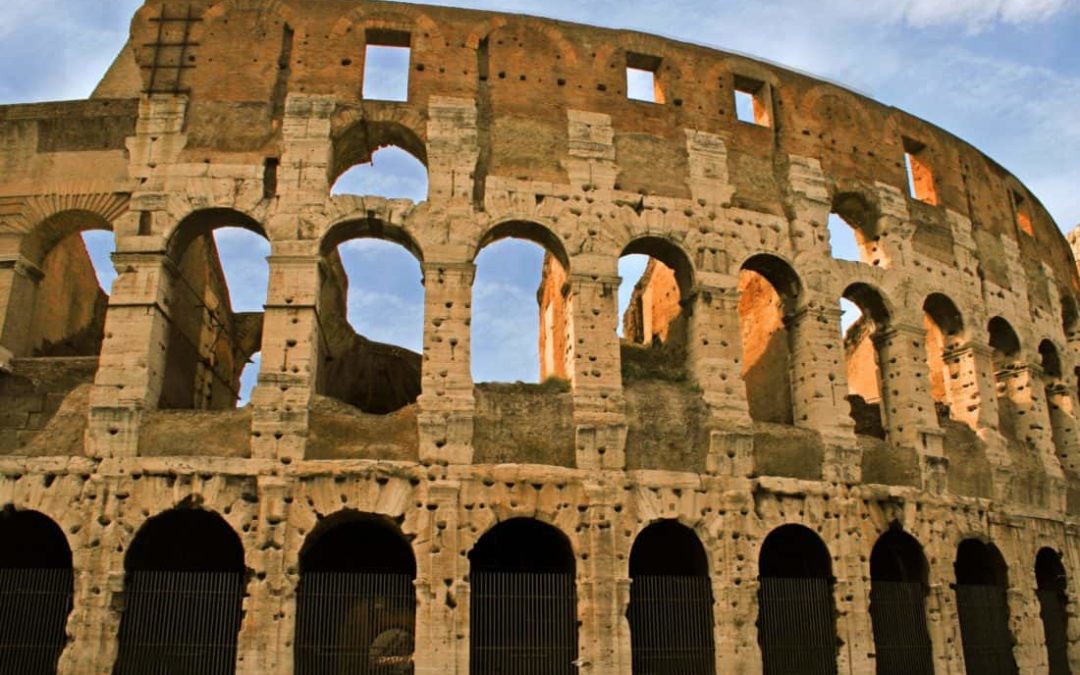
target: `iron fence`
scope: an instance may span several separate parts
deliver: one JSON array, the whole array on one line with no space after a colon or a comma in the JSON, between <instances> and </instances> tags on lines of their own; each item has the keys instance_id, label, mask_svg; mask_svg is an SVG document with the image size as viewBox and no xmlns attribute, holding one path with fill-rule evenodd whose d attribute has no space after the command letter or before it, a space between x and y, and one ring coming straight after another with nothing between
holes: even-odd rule
<instances>
[{"instance_id":1,"label":"iron fence","mask_svg":"<svg viewBox=\"0 0 1080 675\"><path fill-rule=\"evenodd\" d=\"M1017 675L1017 667L1012 653L1013 641L1009 628L1009 613L1005 591L1001 586L989 585L957 584L956 589L957 603L966 669L971 675Z\"/></svg>"},{"instance_id":2,"label":"iron fence","mask_svg":"<svg viewBox=\"0 0 1080 675\"><path fill-rule=\"evenodd\" d=\"M1040 590L1036 592L1040 603L1040 612L1043 623L1046 644L1048 655L1049 675L1071 675L1071 670L1069 664L1067 650L1067 616L1066 609L1067 597L1059 590Z\"/></svg>"},{"instance_id":3,"label":"iron fence","mask_svg":"<svg viewBox=\"0 0 1080 675\"><path fill-rule=\"evenodd\" d=\"M836 632L836 621L831 582L823 578L788 578L767 577L760 579L758 629L765 675L835 675L838 644Z\"/></svg>"},{"instance_id":4,"label":"iron fence","mask_svg":"<svg viewBox=\"0 0 1080 675\"><path fill-rule=\"evenodd\" d=\"M926 622L925 589L920 582L887 582L874 580L872 584L870 595L870 607L876 655L876 671L878 675L934 675L932 646Z\"/></svg>"},{"instance_id":5,"label":"iron fence","mask_svg":"<svg viewBox=\"0 0 1080 675\"><path fill-rule=\"evenodd\" d=\"M706 577L638 576L633 579L630 588L630 602L627 614L630 627L632 652L632 670L635 675L715 675L713 601L710 578Z\"/></svg>"},{"instance_id":6,"label":"iron fence","mask_svg":"<svg viewBox=\"0 0 1080 675\"><path fill-rule=\"evenodd\" d=\"M73 573L71 569L0 569L0 673L17 673L21 675L50 675L56 672L57 661L66 641L66 620L72 608L73 584Z\"/></svg>"}]
</instances>

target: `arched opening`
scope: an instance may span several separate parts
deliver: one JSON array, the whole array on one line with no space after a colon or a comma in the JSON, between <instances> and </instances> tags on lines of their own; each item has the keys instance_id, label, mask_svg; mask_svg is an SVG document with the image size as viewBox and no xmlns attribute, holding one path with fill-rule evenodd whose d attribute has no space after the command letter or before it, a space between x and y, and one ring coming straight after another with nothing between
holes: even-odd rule
<instances>
[{"instance_id":1,"label":"arched opening","mask_svg":"<svg viewBox=\"0 0 1080 675\"><path fill-rule=\"evenodd\" d=\"M417 204L426 200L428 195L428 174L426 166L411 153L395 145L390 145L379 148L372 152L367 160L351 167L338 176L331 190L332 195L378 196L390 199L407 199Z\"/></svg>"},{"instance_id":2,"label":"arched opening","mask_svg":"<svg viewBox=\"0 0 1080 675\"><path fill-rule=\"evenodd\" d=\"M867 284L857 283L848 287L843 294L842 310L849 317L858 312L857 317L844 330L844 349L847 379L849 392L847 397L855 425L855 433L885 439L886 433L882 384L884 380L883 368L875 341L882 330L888 326L889 312L881 295Z\"/></svg>"},{"instance_id":3,"label":"arched opening","mask_svg":"<svg viewBox=\"0 0 1080 675\"><path fill-rule=\"evenodd\" d=\"M956 306L946 295L935 293L928 295L923 305L926 336L926 348L931 396L942 412L941 417L947 417L946 410L957 404L953 399L951 388L951 377L946 357L948 353L962 346L964 326L962 316Z\"/></svg>"},{"instance_id":4,"label":"arched opening","mask_svg":"<svg viewBox=\"0 0 1080 675\"><path fill-rule=\"evenodd\" d=\"M928 566L921 546L912 536L894 527L879 538L872 551L870 561L871 586L870 607L876 654L876 672L880 675L933 675L934 671L931 640L927 628L925 598L928 591Z\"/></svg>"},{"instance_id":5,"label":"arched opening","mask_svg":"<svg viewBox=\"0 0 1080 675\"><path fill-rule=\"evenodd\" d=\"M1008 586L1007 567L996 546L974 539L966 539L959 546L955 563L957 608L959 617L966 669L970 675L981 675L985 673L1016 674L1017 668L1012 651L1014 641L1009 628L1009 611L1006 594Z\"/></svg>"},{"instance_id":6,"label":"arched opening","mask_svg":"<svg viewBox=\"0 0 1080 675\"><path fill-rule=\"evenodd\" d=\"M34 511L17 511L9 507L0 511L0 539L4 544L0 551L0 673L54 673L59 656L67 642L66 623L71 610L74 582L71 551L61 528L47 516Z\"/></svg>"},{"instance_id":7,"label":"arched opening","mask_svg":"<svg viewBox=\"0 0 1080 675\"><path fill-rule=\"evenodd\" d=\"M351 221L334 226L323 243L323 255L326 262L320 301L324 347L324 358L320 368L318 391L372 414L390 414L416 402L421 389L424 301L422 254L416 242L402 229L369 218L365 221Z\"/></svg>"},{"instance_id":8,"label":"arched opening","mask_svg":"<svg viewBox=\"0 0 1080 675\"><path fill-rule=\"evenodd\" d=\"M1037 584L1037 594L1040 604L1040 611L1048 655L1049 675L1067 675L1071 673L1068 656L1068 614L1067 577L1059 552L1049 548L1041 548L1037 554L1035 568Z\"/></svg>"},{"instance_id":9,"label":"arched opening","mask_svg":"<svg viewBox=\"0 0 1080 675\"><path fill-rule=\"evenodd\" d=\"M23 246L24 255L38 266L39 275L34 275L33 301L25 318L29 320L24 331L24 341L6 339L6 346L18 356L53 357L97 356L100 352L108 303L108 295L115 272L109 257L116 246L111 224L99 215L85 211L74 210L57 214L43 221L28 237Z\"/></svg>"},{"instance_id":10,"label":"arched opening","mask_svg":"<svg viewBox=\"0 0 1080 675\"><path fill-rule=\"evenodd\" d=\"M742 265L739 275L739 312L742 353L742 365L741 376L745 385L751 419L756 421L784 424L794 424L794 416L791 375L792 361L791 335L788 324L797 304L801 286L796 274L787 263L770 255L756 255Z\"/></svg>"},{"instance_id":11,"label":"arched opening","mask_svg":"<svg viewBox=\"0 0 1080 675\"><path fill-rule=\"evenodd\" d=\"M528 222L508 222L495 227L481 240L475 261L476 269L472 292L471 361L474 382L512 382L535 383L552 379L569 380L572 373L570 332L572 299L568 281L569 260L561 243L552 232L539 224Z\"/></svg>"},{"instance_id":12,"label":"arched opening","mask_svg":"<svg viewBox=\"0 0 1080 675\"><path fill-rule=\"evenodd\" d=\"M1073 394L1063 378L1063 369L1060 356L1056 346L1050 340L1046 339L1039 344L1040 363L1042 372L1042 378L1048 410L1055 452L1063 468L1070 472L1075 472L1080 458L1080 445L1077 441L1076 428L1076 419Z\"/></svg>"},{"instance_id":13,"label":"arched opening","mask_svg":"<svg viewBox=\"0 0 1080 675\"><path fill-rule=\"evenodd\" d=\"M191 508L177 508L150 519L138 531L125 557L124 607L119 628L119 651L114 671L116 675L152 672L199 673L227 674L235 672L237 633L240 627L245 580L244 549L235 531L217 513Z\"/></svg>"},{"instance_id":14,"label":"arched opening","mask_svg":"<svg viewBox=\"0 0 1080 675\"><path fill-rule=\"evenodd\" d=\"M880 238L878 230L878 214L874 207L861 195L854 193L839 193L834 198L832 211L829 216L827 226L829 233L832 258L879 266L884 265L885 260L880 244Z\"/></svg>"},{"instance_id":15,"label":"arched opening","mask_svg":"<svg viewBox=\"0 0 1080 675\"><path fill-rule=\"evenodd\" d=\"M838 648L831 562L828 550L818 535L802 525L784 525L772 531L764 541L759 555L758 636L765 675L832 675L836 673L836 656Z\"/></svg>"},{"instance_id":16,"label":"arched opening","mask_svg":"<svg viewBox=\"0 0 1080 675\"><path fill-rule=\"evenodd\" d=\"M706 554L701 542L691 529L673 520L662 520L647 527L638 535L631 550L629 565L631 584L627 616L630 627L632 654L632 669L634 673L658 675L712 675L715 671L713 598Z\"/></svg>"},{"instance_id":17,"label":"arched opening","mask_svg":"<svg viewBox=\"0 0 1080 675\"><path fill-rule=\"evenodd\" d=\"M683 251L673 243L657 237L644 237L631 242L620 256L619 314L622 318L618 330L621 340L621 361L623 382L644 379L681 381L686 379L687 313L682 305L689 296L693 285L692 265Z\"/></svg>"},{"instance_id":18,"label":"arched opening","mask_svg":"<svg viewBox=\"0 0 1080 675\"><path fill-rule=\"evenodd\" d=\"M300 580L297 592L295 671L298 675L332 673L384 674L412 672L416 604L414 584L416 564L411 547L395 524L381 516L347 512L322 521L308 537L300 554Z\"/></svg>"},{"instance_id":19,"label":"arched opening","mask_svg":"<svg viewBox=\"0 0 1080 675\"><path fill-rule=\"evenodd\" d=\"M264 306L269 275L267 258L270 252L270 246L260 226L245 215L228 209L209 209L194 213L179 224L169 243L168 252L175 269L167 312L168 332L164 374L158 407L162 409L195 409L216 410L234 408L240 398L240 376L250 358L261 346Z\"/></svg>"},{"instance_id":20,"label":"arched opening","mask_svg":"<svg viewBox=\"0 0 1080 675\"><path fill-rule=\"evenodd\" d=\"M998 404L999 430L1005 437L1013 439L1018 439L1018 411L1011 395L1010 381L1012 377L1011 367L1020 356L1020 341L1012 326L1002 317L992 317L988 323L989 343L992 353L992 367Z\"/></svg>"},{"instance_id":21,"label":"arched opening","mask_svg":"<svg viewBox=\"0 0 1080 675\"><path fill-rule=\"evenodd\" d=\"M480 538L469 554L471 598L470 605L470 675L500 675L504 673L542 673L554 675L572 675L577 672L578 645L574 554L567 538L555 528L534 519L518 518L499 523Z\"/></svg>"}]
</instances>

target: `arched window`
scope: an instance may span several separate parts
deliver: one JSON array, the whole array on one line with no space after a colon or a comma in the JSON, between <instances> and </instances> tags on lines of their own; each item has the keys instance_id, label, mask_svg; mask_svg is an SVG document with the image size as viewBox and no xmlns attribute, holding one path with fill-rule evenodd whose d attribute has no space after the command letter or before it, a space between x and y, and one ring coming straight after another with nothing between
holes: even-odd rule
<instances>
[{"instance_id":1,"label":"arched window","mask_svg":"<svg viewBox=\"0 0 1080 675\"><path fill-rule=\"evenodd\" d=\"M366 162L359 163L346 170L338 177L331 190L332 195L378 196L390 199L407 199L417 204L427 199L428 191L428 176L427 169L423 163L407 151L395 145L389 145L375 150Z\"/></svg>"},{"instance_id":2,"label":"arched window","mask_svg":"<svg viewBox=\"0 0 1080 675\"><path fill-rule=\"evenodd\" d=\"M759 555L758 640L761 648L765 675L832 675L836 673L836 656L838 647L831 562L828 550L817 534L800 525L784 525L772 531L764 541Z\"/></svg>"},{"instance_id":3,"label":"arched window","mask_svg":"<svg viewBox=\"0 0 1080 675\"><path fill-rule=\"evenodd\" d=\"M872 551L870 562L871 585L870 598L870 613L872 621L876 656L876 672L880 675L934 675L932 647L926 621L927 564L920 545L912 536L898 529L891 529L879 538Z\"/></svg>"},{"instance_id":4,"label":"arched window","mask_svg":"<svg viewBox=\"0 0 1080 675\"><path fill-rule=\"evenodd\" d=\"M1040 611L1048 655L1049 675L1069 675L1070 669L1067 650L1068 646L1067 576L1059 553L1049 548L1043 548L1037 554L1035 568L1037 584L1037 593L1040 604Z\"/></svg>"},{"instance_id":5,"label":"arched window","mask_svg":"<svg viewBox=\"0 0 1080 675\"><path fill-rule=\"evenodd\" d=\"M865 198L855 193L841 193L834 196L832 212L827 223L830 239L830 246L833 258L879 266L883 266L886 262L881 248L877 222L878 214Z\"/></svg>"},{"instance_id":6,"label":"arched window","mask_svg":"<svg viewBox=\"0 0 1080 675\"><path fill-rule=\"evenodd\" d=\"M411 672L414 644L416 603L414 584L416 565L411 547L394 524L381 516L346 512L325 520L309 535L300 555L300 581L297 593L295 668L296 675L320 675L324 673L353 673L374 675Z\"/></svg>"},{"instance_id":7,"label":"arched window","mask_svg":"<svg viewBox=\"0 0 1080 675\"><path fill-rule=\"evenodd\" d=\"M929 373L930 392L933 399L939 406L955 406L958 402L953 400L953 396L950 386L950 374L945 355L962 344L964 326L962 317L955 305L946 295L934 293L928 296L923 305L926 334L926 348Z\"/></svg>"},{"instance_id":8,"label":"arched window","mask_svg":"<svg viewBox=\"0 0 1080 675\"><path fill-rule=\"evenodd\" d=\"M67 642L66 625L72 606L73 585L72 554L62 530L53 520L36 511L17 511L6 507L0 514L0 563L0 673L55 673L58 658Z\"/></svg>"},{"instance_id":9,"label":"arched window","mask_svg":"<svg viewBox=\"0 0 1080 675\"><path fill-rule=\"evenodd\" d=\"M967 539L960 543L955 563L957 608L959 617L966 669L969 675L982 675L988 673L1007 675L1018 673L1012 650L1013 640L1009 627L1009 610L1006 593L1008 588L1007 567L998 549L993 545L974 539Z\"/></svg>"},{"instance_id":10,"label":"arched window","mask_svg":"<svg viewBox=\"0 0 1080 675\"><path fill-rule=\"evenodd\" d=\"M324 277L320 304L324 351L320 372L318 391L372 414L392 413L414 403L420 394L423 340L424 294L421 265L422 254L416 242L403 229L370 218L337 224L327 235L322 248L327 272Z\"/></svg>"},{"instance_id":11,"label":"arched window","mask_svg":"<svg viewBox=\"0 0 1080 675\"><path fill-rule=\"evenodd\" d=\"M237 634L240 627L245 580L244 550L236 532L217 514L202 510L182 508L168 511L147 521L136 534L125 557L124 607L119 630L119 650L114 675L160 672L227 674L235 672Z\"/></svg>"},{"instance_id":12,"label":"arched window","mask_svg":"<svg viewBox=\"0 0 1080 675\"><path fill-rule=\"evenodd\" d=\"M846 370L849 392L848 398L856 433L884 439L886 435L885 409L882 386L883 378L882 365L875 342L876 334L888 325L889 313L881 296L876 290L865 284L857 283L848 287L843 294L842 309L848 317L858 312L857 318L844 329L844 343Z\"/></svg>"},{"instance_id":13,"label":"arched window","mask_svg":"<svg viewBox=\"0 0 1080 675\"><path fill-rule=\"evenodd\" d=\"M167 353L159 405L163 409L225 409L234 407L240 398L240 376L250 358L261 348L263 314L269 273L266 259L270 252L270 246L260 226L244 214L226 209L208 209L191 214L179 224L169 243L168 254L176 268L176 277L172 284L167 315L168 322Z\"/></svg>"},{"instance_id":14,"label":"arched window","mask_svg":"<svg viewBox=\"0 0 1080 675\"><path fill-rule=\"evenodd\" d=\"M648 526L637 536L631 551L629 565L631 584L627 617L630 625L633 673L655 675L714 675L715 667L713 600L707 557L700 541L692 530L673 520L663 520Z\"/></svg>"},{"instance_id":15,"label":"arched window","mask_svg":"<svg viewBox=\"0 0 1080 675\"><path fill-rule=\"evenodd\" d=\"M473 379L477 382L513 382L536 383L552 378L569 379L571 373L569 335L571 304L567 294L568 259L557 237L541 225L528 222L508 222L495 227L481 240L478 250L472 296L471 361Z\"/></svg>"},{"instance_id":16,"label":"arched window","mask_svg":"<svg viewBox=\"0 0 1080 675\"><path fill-rule=\"evenodd\" d=\"M788 328L788 320L795 309L801 286L795 273L788 264L778 258L767 255L757 255L744 262L739 275L739 311L742 352L742 376L745 386L751 418L756 421L793 425L794 419L791 376L791 338Z\"/></svg>"},{"instance_id":17,"label":"arched window","mask_svg":"<svg viewBox=\"0 0 1080 675\"><path fill-rule=\"evenodd\" d=\"M543 673L547 675L572 675L577 672L578 645L574 554L566 537L553 527L532 519L518 518L500 523L483 535L469 554L471 595L470 614L470 675L501 675L505 673Z\"/></svg>"},{"instance_id":18,"label":"arched window","mask_svg":"<svg viewBox=\"0 0 1080 675\"><path fill-rule=\"evenodd\" d=\"M619 291L619 313L622 318L618 328L621 339L622 374L624 382L639 379L660 379L678 381L686 379L687 317L682 304L692 289L692 267L684 252L671 242L657 237L644 237L631 242L622 253L619 263L621 281Z\"/></svg>"}]
</instances>

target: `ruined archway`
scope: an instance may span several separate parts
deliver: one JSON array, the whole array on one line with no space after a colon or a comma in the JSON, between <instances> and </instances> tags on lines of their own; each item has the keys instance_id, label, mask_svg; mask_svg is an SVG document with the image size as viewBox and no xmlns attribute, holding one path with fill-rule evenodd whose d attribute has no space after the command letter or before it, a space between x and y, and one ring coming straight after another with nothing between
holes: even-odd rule
<instances>
[{"instance_id":1,"label":"ruined archway","mask_svg":"<svg viewBox=\"0 0 1080 675\"><path fill-rule=\"evenodd\" d=\"M818 535L804 526L790 524L776 528L764 540L759 554L758 635L765 675L832 675L836 673L836 658L838 647L831 561L827 548Z\"/></svg>"},{"instance_id":2,"label":"ruined archway","mask_svg":"<svg viewBox=\"0 0 1080 675\"><path fill-rule=\"evenodd\" d=\"M240 626L246 573L243 546L235 531L217 513L191 508L176 508L150 519L138 531L125 556L124 606L119 629L119 648L114 674L161 672L229 674L235 671L237 635Z\"/></svg>"},{"instance_id":3,"label":"ruined archway","mask_svg":"<svg viewBox=\"0 0 1080 675\"><path fill-rule=\"evenodd\" d=\"M961 346L963 342L964 326L962 315L950 298L940 293L929 294L923 304L924 327L926 331L926 338L925 342L929 374L930 394L937 405L950 408L958 404L952 389L947 354Z\"/></svg>"},{"instance_id":4,"label":"ruined archway","mask_svg":"<svg viewBox=\"0 0 1080 675\"><path fill-rule=\"evenodd\" d=\"M566 536L552 526L530 518L516 518L498 524L482 536L470 552L470 675L541 672L553 675L571 675L577 672L578 647L574 552Z\"/></svg>"},{"instance_id":5,"label":"ruined archway","mask_svg":"<svg viewBox=\"0 0 1080 675\"><path fill-rule=\"evenodd\" d=\"M886 439L887 419L886 391L882 385L887 379L887 365L880 357L878 341L890 322L890 313L883 297L878 290L865 283L854 283L845 290L842 297L857 309L859 316L844 332L844 351L848 388L848 399L856 433Z\"/></svg>"},{"instance_id":6,"label":"ruined archway","mask_svg":"<svg viewBox=\"0 0 1080 675\"><path fill-rule=\"evenodd\" d=\"M751 418L756 421L784 424L794 424L794 416L791 376L792 350L789 321L797 305L801 284L794 270L784 261L774 256L762 254L749 258L742 266L739 273L739 315L742 351L741 376L744 383Z\"/></svg>"},{"instance_id":7,"label":"ruined archway","mask_svg":"<svg viewBox=\"0 0 1080 675\"><path fill-rule=\"evenodd\" d=\"M1068 579L1059 553L1051 548L1041 548L1036 556L1035 569L1037 585L1037 595L1040 605L1040 614L1043 625L1048 661L1048 671L1050 675L1067 675L1071 672L1069 664L1068 649Z\"/></svg>"},{"instance_id":8,"label":"ruined archway","mask_svg":"<svg viewBox=\"0 0 1080 675\"><path fill-rule=\"evenodd\" d=\"M928 566L920 544L910 535L897 528L892 528L880 536L872 551L870 561L870 612L873 628L876 659L876 671L878 675L934 675L932 646L927 626L925 599L928 589Z\"/></svg>"},{"instance_id":9,"label":"ruined archway","mask_svg":"<svg viewBox=\"0 0 1080 675\"><path fill-rule=\"evenodd\" d=\"M856 192L843 192L835 195L827 226L830 236L830 248L835 259L859 262L876 266L884 266L886 261L880 244L879 215L877 208L864 196Z\"/></svg>"},{"instance_id":10,"label":"ruined archway","mask_svg":"<svg viewBox=\"0 0 1080 675\"><path fill-rule=\"evenodd\" d=\"M956 578L956 597L966 669L970 675L980 675L984 673L1007 674L1018 672L1012 651L1014 641L1009 626L1009 608L1006 594L1008 587L1007 565L995 545L976 539L966 539L960 543L954 567Z\"/></svg>"},{"instance_id":11,"label":"ruined archway","mask_svg":"<svg viewBox=\"0 0 1080 675\"><path fill-rule=\"evenodd\" d=\"M410 672L414 647L416 601L415 583L416 563L411 547L395 523L382 516L352 512L342 512L321 522L308 536L300 553L300 581L298 585L295 650L295 671L297 675L345 672L376 675L384 673Z\"/></svg>"},{"instance_id":12,"label":"ruined archway","mask_svg":"<svg viewBox=\"0 0 1080 675\"><path fill-rule=\"evenodd\" d=\"M999 431L1008 438L1018 439L1018 413L1020 413L1017 397L1011 385L1015 374L1013 366L1020 357L1021 347L1019 337L1009 322L997 315L988 322L989 345L992 353L991 365L998 405Z\"/></svg>"},{"instance_id":13,"label":"ruined archway","mask_svg":"<svg viewBox=\"0 0 1080 675\"><path fill-rule=\"evenodd\" d=\"M234 256L245 261L245 269L257 261L262 265L269 250L263 228L249 216L234 210L217 208L196 211L179 223L169 241L167 251L174 274L170 276L166 353L158 407L164 409L225 409L234 407L240 396L240 376L248 360L260 349L268 272L264 267L252 276L250 269L237 270L227 275L224 263L232 263Z\"/></svg>"},{"instance_id":14,"label":"ruined archway","mask_svg":"<svg viewBox=\"0 0 1080 675\"><path fill-rule=\"evenodd\" d=\"M713 597L706 553L699 539L691 529L674 520L661 520L646 527L635 539L629 558L630 596L627 617L630 627L633 673L659 675L713 675L715 668Z\"/></svg>"},{"instance_id":15,"label":"ruined archway","mask_svg":"<svg viewBox=\"0 0 1080 675\"><path fill-rule=\"evenodd\" d=\"M67 642L66 624L72 605L74 582L71 551L61 528L50 518L36 511L18 511L8 507L0 512L0 576L0 673L54 673L59 656Z\"/></svg>"}]
</instances>

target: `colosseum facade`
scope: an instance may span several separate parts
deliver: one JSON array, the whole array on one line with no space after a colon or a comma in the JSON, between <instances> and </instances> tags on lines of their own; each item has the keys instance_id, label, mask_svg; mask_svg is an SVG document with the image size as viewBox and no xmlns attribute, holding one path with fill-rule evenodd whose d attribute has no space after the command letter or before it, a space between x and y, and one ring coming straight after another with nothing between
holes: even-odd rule
<instances>
[{"instance_id":1,"label":"colosseum facade","mask_svg":"<svg viewBox=\"0 0 1080 675\"><path fill-rule=\"evenodd\" d=\"M996 162L938 127L835 85L748 58L657 37L505 14L359 0L148 0L132 19L130 39L89 100L0 106L0 671L7 673L305 673L528 674L1066 673L1079 666L1080 432L1077 428L1078 276L1071 247L1035 196ZM547 251L538 299L542 384L473 383L470 300L478 252L503 238L529 239ZM399 243L420 261L425 288L422 355L378 344L353 332L344 319L345 280L336 247L358 237ZM270 275L264 312L233 312L211 233L239 226L268 239ZM386 145L406 150L428 169L429 197L422 202L330 193L336 178ZM409 49L407 95L400 102L364 98L364 56L369 45ZM80 232L111 231L117 277L108 295L97 286ZM651 257L625 318L617 309L618 260L629 253ZM835 216L853 229L861 260L834 258L827 224ZM251 403L237 407L239 373L256 351L262 359ZM653 80L651 96L628 97L627 68ZM863 317L842 333L840 298L857 304Z\"/></svg>"}]
</instances>

